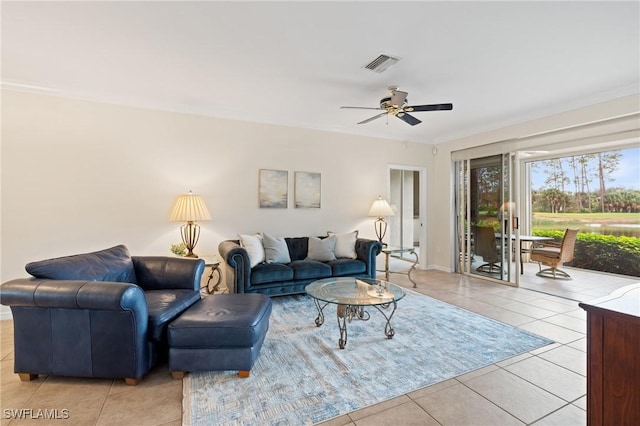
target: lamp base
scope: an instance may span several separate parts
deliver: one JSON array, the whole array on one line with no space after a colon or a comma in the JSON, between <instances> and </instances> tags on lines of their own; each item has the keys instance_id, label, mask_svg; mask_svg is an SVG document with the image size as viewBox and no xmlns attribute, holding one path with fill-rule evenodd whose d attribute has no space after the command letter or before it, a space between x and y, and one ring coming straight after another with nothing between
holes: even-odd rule
<instances>
[{"instance_id":1,"label":"lamp base","mask_svg":"<svg viewBox=\"0 0 640 426\"><path fill-rule=\"evenodd\" d=\"M182 225L180 229L181 233L182 240L186 247L189 252L183 257L194 258L199 258L193 251L198 241L200 233L200 226L190 220L186 225Z\"/></svg>"},{"instance_id":2,"label":"lamp base","mask_svg":"<svg viewBox=\"0 0 640 426\"><path fill-rule=\"evenodd\" d=\"M384 217L380 217L374 222L374 226L376 234L380 243L385 247L387 244L383 242L383 239L386 233L387 229L387 223Z\"/></svg>"}]
</instances>

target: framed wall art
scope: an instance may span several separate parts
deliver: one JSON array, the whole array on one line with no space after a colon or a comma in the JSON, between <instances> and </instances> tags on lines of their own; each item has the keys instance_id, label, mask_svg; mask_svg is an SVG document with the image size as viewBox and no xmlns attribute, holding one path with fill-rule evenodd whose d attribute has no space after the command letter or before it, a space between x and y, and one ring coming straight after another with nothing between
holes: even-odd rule
<instances>
[{"instance_id":1,"label":"framed wall art","mask_svg":"<svg viewBox=\"0 0 640 426\"><path fill-rule=\"evenodd\" d=\"M259 208L288 208L288 171L277 170L259 169Z\"/></svg>"},{"instance_id":2,"label":"framed wall art","mask_svg":"<svg viewBox=\"0 0 640 426\"><path fill-rule=\"evenodd\" d=\"M321 174L312 172L300 172L296 171L294 175L294 182L295 204L295 208L321 208Z\"/></svg>"}]
</instances>

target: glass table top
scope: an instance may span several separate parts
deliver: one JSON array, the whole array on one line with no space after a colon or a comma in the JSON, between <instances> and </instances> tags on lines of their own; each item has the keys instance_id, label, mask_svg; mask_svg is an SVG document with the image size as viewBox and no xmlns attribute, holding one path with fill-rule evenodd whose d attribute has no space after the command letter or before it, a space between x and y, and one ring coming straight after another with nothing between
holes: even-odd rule
<instances>
[{"instance_id":1,"label":"glass table top","mask_svg":"<svg viewBox=\"0 0 640 426\"><path fill-rule=\"evenodd\" d=\"M409 247L391 246L387 245L382 248L381 252L386 253L392 254L397 253L413 252L415 251L415 247Z\"/></svg>"},{"instance_id":2,"label":"glass table top","mask_svg":"<svg viewBox=\"0 0 640 426\"><path fill-rule=\"evenodd\" d=\"M316 299L330 303L345 305L358 305L367 306L387 304L391 302L401 300L405 295L404 290L399 286L386 281L368 278L342 277L340 278L328 278L316 281L308 285L305 290L307 294Z\"/></svg>"}]
</instances>

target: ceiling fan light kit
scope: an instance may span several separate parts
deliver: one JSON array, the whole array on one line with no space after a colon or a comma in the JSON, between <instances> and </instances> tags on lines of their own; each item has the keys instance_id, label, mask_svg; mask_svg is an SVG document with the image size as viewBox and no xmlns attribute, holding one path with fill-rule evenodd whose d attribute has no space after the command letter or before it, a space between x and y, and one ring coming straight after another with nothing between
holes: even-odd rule
<instances>
[{"instance_id":1,"label":"ceiling fan light kit","mask_svg":"<svg viewBox=\"0 0 640 426\"><path fill-rule=\"evenodd\" d=\"M359 124L364 124L384 116L392 115L413 126L422 122L422 121L407 113L414 112L450 110L454 109L452 103L421 105L410 106L407 100L408 93L403 91L399 91L397 86L389 86L388 89L392 95L381 99L379 108L363 107L341 106L340 109L363 109L385 111L358 123Z\"/></svg>"}]
</instances>

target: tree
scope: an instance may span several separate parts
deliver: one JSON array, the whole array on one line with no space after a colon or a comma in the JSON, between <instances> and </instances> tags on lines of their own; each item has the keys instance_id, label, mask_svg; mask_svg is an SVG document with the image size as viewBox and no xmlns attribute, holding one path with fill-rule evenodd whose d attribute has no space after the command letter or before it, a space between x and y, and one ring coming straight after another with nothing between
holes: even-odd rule
<instances>
[{"instance_id":1,"label":"tree","mask_svg":"<svg viewBox=\"0 0 640 426\"><path fill-rule=\"evenodd\" d=\"M579 163L579 156L572 156L568 158L568 162L573 174L573 178L575 198L576 207L579 211L583 209L582 198L582 189L580 184Z\"/></svg>"},{"instance_id":2,"label":"tree","mask_svg":"<svg viewBox=\"0 0 640 426\"><path fill-rule=\"evenodd\" d=\"M617 168L619 164L621 156L620 151L615 151L601 152L596 154L597 162L597 167L599 186L600 202L601 212L605 212L606 181L612 181L611 175Z\"/></svg>"},{"instance_id":3,"label":"tree","mask_svg":"<svg viewBox=\"0 0 640 426\"><path fill-rule=\"evenodd\" d=\"M551 213L558 213L563 211L563 207L566 203L568 196L567 194L559 190L554 188L546 189L541 194L544 198L548 204Z\"/></svg>"},{"instance_id":4,"label":"tree","mask_svg":"<svg viewBox=\"0 0 640 426\"><path fill-rule=\"evenodd\" d=\"M546 176L544 183L545 187L555 189L559 191L564 192L565 188L565 184L569 183L570 179L566 175L564 171L561 159L551 159L543 162L546 167L543 170Z\"/></svg>"},{"instance_id":5,"label":"tree","mask_svg":"<svg viewBox=\"0 0 640 426\"><path fill-rule=\"evenodd\" d=\"M590 177L590 171L589 166L591 161L595 158L593 154L587 154L579 156L578 161L580 164L580 176L581 188L580 192L588 194L590 193L590 189L589 185L591 181ZM588 198L588 211L592 212L592 198L590 195Z\"/></svg>"}]
</instances>

